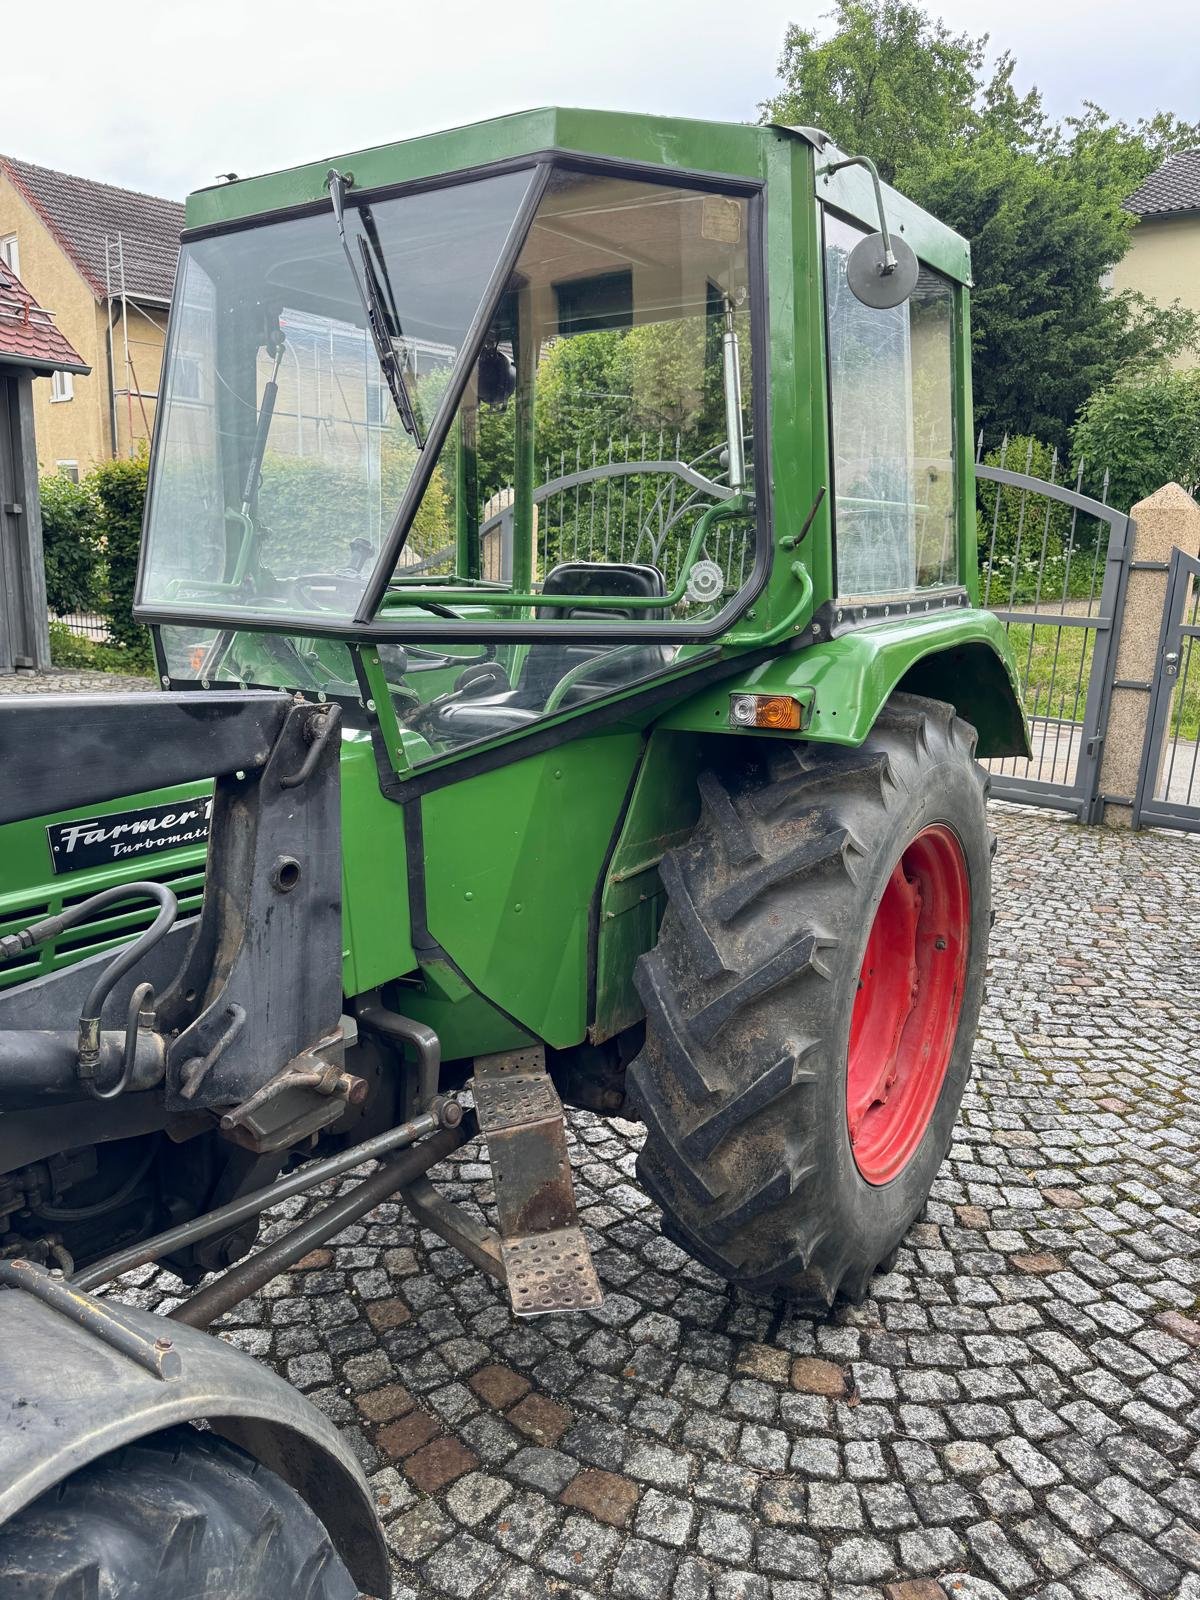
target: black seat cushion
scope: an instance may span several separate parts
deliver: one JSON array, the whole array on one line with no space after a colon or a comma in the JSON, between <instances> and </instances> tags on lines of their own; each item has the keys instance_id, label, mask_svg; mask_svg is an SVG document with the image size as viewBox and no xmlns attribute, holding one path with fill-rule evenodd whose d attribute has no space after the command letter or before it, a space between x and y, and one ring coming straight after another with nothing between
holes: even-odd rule
<instances>
[{"instance_id":1,"label":"black seat cushion","mask_svg":"<svg viewBox=\"0 0 1200 1600\"><path fill-rule=\"evenodd\" d=\"M657 567L641 564L573 561L557 564L547 575L542 588L543 595L583 595L617 599L615 604L598 609L576 607L538 606L537 617L579 618L601 616L607 617L665 619L665 610L658 608L621 607L618 597L649 598L666 595L665 577Z\"/></svg>"},{"instance_id":2,"label":"black seat cushion","mask_svg":"<svg viewBox=\"0 0 1200 1600\"><path fill-rule=\"evenodd\" d=\"M591 697L598 688L641 678L668 664L673 654L656 645L624 650L609 662L613 645L558 640L532 647L521 673L519 687L521 704L542 707L555 686L569 671L594 661L595 670L586 669L568 691L564 704L570 705ZM665 620L665 608L621 607L620 596L649 598L666 594L665 576L656 566L638 564L574 561L561 563L546 574L542 594L574 594L613 597L613 604L599 608L538 606L538 618L577 619Z\"/></svg>"},{"instance_id":3,"label":"black seat cushion","mask_svg":"<svg viewBox=\"0 0 1200 1600\"><path fill-rule=\"evenodd\" d=\"M556 685L572 670L583 668L564 696L563 707L575 706L610 688L646 677L672 663L675 647L654 644L632 647L560 639L532 645L526 658L515 690L458 701L443 707L438 718L440 736L457 743L508 733L537 719ZM542 594L598 595L614 602L601 608L537 606L536 616L542 620L577 619L665 620L665 608L622 607L621 596L654 598L667 593L663 572L651 565L575 561L558 564L546 576Z\"/></svg>"}]
</instances>

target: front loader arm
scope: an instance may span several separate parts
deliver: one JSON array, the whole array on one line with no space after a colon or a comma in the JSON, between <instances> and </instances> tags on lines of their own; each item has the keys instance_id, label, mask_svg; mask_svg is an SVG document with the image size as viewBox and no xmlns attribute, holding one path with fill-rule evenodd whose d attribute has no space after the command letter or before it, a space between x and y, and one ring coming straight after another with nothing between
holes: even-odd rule
<instances>
[{"instance_id":1,"label":"front loader arm","mask_svg":"<svg viewBox=\"0 0 1200 1600\"><path fill-rule=\"evenodd\" d=\"M224 1132L260 1155L292 1143L341 1116L356 1086L343 1071L338 708L291 701L278 693L22 698L0 708L0 763L8 777L0 793L0 822L16 822L63 807L99 805L127 791L131 751L138 752L139 780L164 785L216 778L202 913L185 933L163 918L162 935L116 953L102 953L0 995L0 1109L110 1095L128 1018L138 1019L123 1093L158 1095L166 1118L202 1113L219 1115ZM29 943L54 932L61 916L13 936ZM103 1016L88 1018L88 995L101 996ZM131 894L139 886L126 885L108 896Z\"/></svg>"}]
</instances>

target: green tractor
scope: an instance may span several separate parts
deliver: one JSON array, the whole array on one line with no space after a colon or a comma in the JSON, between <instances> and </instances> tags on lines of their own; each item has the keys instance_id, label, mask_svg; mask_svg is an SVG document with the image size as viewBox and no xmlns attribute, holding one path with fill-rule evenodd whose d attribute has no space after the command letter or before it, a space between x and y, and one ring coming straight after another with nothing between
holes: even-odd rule
<instances>
[{"instance_id":1,"label":"green tractor","mask_svg":"<svg viewBox=\"0 0 1200 1600\"><path fill-rule=\"evenodd\" d=\"M189 201L156 426L136 612L152 631L162 693L6 701L0 717L0 1593L25 1597L226 1595L336 1597L387 1592L387 1562L363 1475L327 1420L276 1376L202 1331L220 1314L388 1196L506 1286L516 1315L587 1310L601 1292L572 1191L563 1103L645 1122L637 1172L671 1240L732 1284L825 1311L839 1295L861 1298L926 1202L969 1074L992 913L984 758L1028 752L1004 629L977 605L967 244L815 131L543 109L196 193ZM486 1141L495 1184L494 1227L439 1195L430 1170L475 1135ZM92 1291L151 1261L179 1274L187 1296L163 1319ZM372 1172L255 1252L259 1214L371 1159Z\"/></svg>"}]
</instances>

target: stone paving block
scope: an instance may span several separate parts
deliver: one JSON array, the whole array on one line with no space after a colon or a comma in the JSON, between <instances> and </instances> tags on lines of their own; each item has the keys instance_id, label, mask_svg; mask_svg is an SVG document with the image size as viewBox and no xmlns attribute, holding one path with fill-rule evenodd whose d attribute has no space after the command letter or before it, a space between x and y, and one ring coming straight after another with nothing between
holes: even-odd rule
<instances>
[{"instance_id":1,"label":"stone paving block","mask_svg":"<svg viewBox=\"0 0 1200 1600\"><path fill-rule=\"evenodd\" d=\"M506 1419L522 1433L542 1445L556 1446L572 1422L572 1413L563 1406L540 1394L532 1393L527 1395L508 1411Z\"/></svg>"},{"instance_id":2,"label":"stone paving block","mask_svg":"<svg viewBox=\"0 0 1200 1600\"><path fill-rule=\"evenodd\" d=\"M455 1438L443 1437L433 1441L411 1455L404 1461L404 1471L418 1490L425 1494L433 1494L464 1474L473 1470L478 1464L477 1458Z\"/></svg>"},{"instance_id":3,"label":"stone paving block","mask_svg":"<svg viewBox=\"0 0 1200 1600\"><path fill-rule=\"evenodd\" d=\"M668 1494L656 1489L650 1489L643 1494L637 1512L635 1528L638 1535L676 1547L682 1547L687 1544L696 1520L696 1511L688 1499Z\"/></svg>"},{"instance_id":4,"label":"stone paving block","mask_svg":"<svg viewBox=\"0 0 1200 1600\"><path fill-rule=\"evenodd\" d=\"M526 1560L564 1520L564 1514L542 1496L534 1493L518 1493L492 1521L490 1533L491 1540L518 1559Z\"/></svg>"},{"instance_id":5,"label":"stone paving block","mask_svg":"<svg viewBox=\"0 0 1200 1600\"><path fill-rule=\"evenodd\" d=\"M990 1576L999 1583L1004 1591L1009 1593L1032 1584L1036 1578L1035 1570L1008 1539L999 1524L988 1520L966 1530L965 1538L972 1552Z\"/></svg>"},{"instance_id":6,"label":"stone paving block","mask_svg":"<svg viewBox=\"0 0 1200 1600\"><path fill-rule=\"evenodd\" d=\"M411 1409L399 1419L379 1429L376 1436L380 1448L392 1460L399 1461L423 1446L439 1432L438 1420L422 1409Z\"/></svg>"},{"instance_id":7,"label":"stone paving block","mask_svg":"<svg viewBox=\"0 0 1200 1600\"><path fill-rule=\"evenodd\" d=\"M473 1600L496 1573L502 1562L501 1551L467 1534L460 1534L442 1547L429 1561L427 1571L430 1580L454 1600Z\"/></svg>"},{"instance_id":8,"label":"stone paving block","mask_svg":"<svg viewBox=\"0 0 1200 1600\"><path fill-rule=\"evenodd\" d=\"M531 1387L529 1380L503 1364L493 1363L473 1373L468 1380L471 1388L487 1405L503 1410L527 1394Z\"/></svg>"},{"instance_id":9,"label":"stone paving block","mask_svg":"<svg viewBox=\"0 0 1200 1600\"><path fill-rule=\"evenodd\" d=\"M611 1593L621 1600L661 1600L668 1594L678 1560L677 1553L661 1545L638 1539L629 1539L613 1572L611 1582Z\"/></svg>"},{"instance_id":10,"label":"stone paving block","mask_svg":"<svg viewBox=\"0 0 1200 1600\"><path fill-rule=\"evenodd\" d=\"M582 1515L570 1515L554 1540L540 1558L542 1565L552 1573L576 1583L580 1580L589 1581L600 1576L619 1543L617 1532Z\"/></svg>"},{"instance_id":11,"label":"stone paving block","mask_svg":"<svg viewBox=\"0 0 1200 1600\"><path fill-rule=\"evenodd\" d=\"M801 1357L794 1362L791 1369L791 1381L794 1389L835 1398L843 1398L850 1392L847 1376L843 1368L831 1361L812 1357Z\"/></svg>"},{"instance_id":12,"label":"stone paving block","mask_svg":"<svg viewBox=\"0 0 1200 1600\"><path fill-rule=\"evenodd\" d=\"M638 1502L639 1492L638 1485L619 1475L592 1468L585 1468L566 1485L559 1497L564 1505L585 1511L598 1520L614 1527L623 1528L629 1525Z\"/></svg>"}]
</instances>

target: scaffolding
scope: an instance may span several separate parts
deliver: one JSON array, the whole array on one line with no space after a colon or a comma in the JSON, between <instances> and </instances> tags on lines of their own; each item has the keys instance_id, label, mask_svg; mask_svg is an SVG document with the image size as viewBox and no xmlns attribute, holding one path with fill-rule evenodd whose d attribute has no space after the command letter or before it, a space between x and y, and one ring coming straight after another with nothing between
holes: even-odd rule
<instances>
[{"instance_id":1,"label":"scaffolding","mask_svg":"<svg viewBox=\"0 0 1200 1600\"><path fill-rule=\"evenodd\" d=\"M121 455L119 421L122 400L126 411L126 432L127 454L132 457L137 451L134 427L135 399L140 413L144 440L149 441L151 434L151 420L147 413L146 400L158 401L158 390L148 393L141 388L134 363L129 334L130 309L138 314L165 339L165 331L127 289L123 235L119 230L104 237L108 369L109 373L109 406L112 456ZM117 360L115 347L114 308L120 306L123 383L117 383Z\"/></svg>"}]
</instances>

